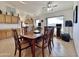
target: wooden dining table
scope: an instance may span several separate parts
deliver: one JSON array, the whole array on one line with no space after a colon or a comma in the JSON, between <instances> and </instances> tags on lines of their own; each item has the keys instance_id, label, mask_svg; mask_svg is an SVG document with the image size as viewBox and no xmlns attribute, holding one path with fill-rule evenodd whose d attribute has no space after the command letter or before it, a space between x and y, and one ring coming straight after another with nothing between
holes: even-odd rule
<instances>
[{"instance_id":1,"label":"wooden dining table","mask_svg":"<svg viewBox=\"0 0 79 59\"><path fill-rule=\"evenodd\" d=\"M43 34L42 33L38 33L36 34L33 32L28 32L24 34L20 34L22 35L20 36L26 40L29 40L32 46L31 47L32 56L35 57L35 46L36 40L37 40L43 36Z\"/></svg>"}]
</instances>

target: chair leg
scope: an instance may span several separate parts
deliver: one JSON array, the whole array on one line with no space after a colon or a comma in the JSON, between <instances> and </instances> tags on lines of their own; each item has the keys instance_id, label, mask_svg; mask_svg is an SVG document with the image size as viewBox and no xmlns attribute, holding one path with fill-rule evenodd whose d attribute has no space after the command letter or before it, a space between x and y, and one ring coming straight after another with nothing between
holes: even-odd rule
<instances>
[{"instance_id":1,"label":"chair leg","mask_svg":"<svg viewBox=\"0 0 79 59\"><path fill-rule=\"evenodd\" d=\"M50 45L50 49L52 52L52 46L51 39L49 45Z\"/></svg>"},{"instance_id":2,"label":"chair leg","mask_svg":"<svg viewBox=\"0 0 79 59\"><path fill-rule=\"evenodd\" d=\"M15 50L14 57L16 55L17 49L16 47Z\"/></svg>"},{"instance_id":3,"label":"chair leg","mask_svg":"<svg viewBox=\"0 0 79 59\"><path fill-rule=\"evenodd\" d=\"M54 48L54 46L53 39L52 40L52 44Z\"/></svg>"},{"instance_id":4,"label":"chair leg","mask_svg":"<svg viewBox=\"0 0 79 59\"><path fill-rule=\"evenodd\" d=\"M48 48L49 50L49 54L51 54L51 48L49 44Z\"/></svg>"},{"instance_id":5,"label":"chair leg","mask_svg":"<svg viewBox=\"0 0 79 59\"><path fill-rule=\"evenodd\" d=\"M19 49L19 57L21 57L21 49Z\"/></svg>"},{"instance_id":6,"label":"chair leg","mask_svg":"<svg viewBox=\"0 0 79 59\"><path fill-rule=\"evenodd\" d=\"M35 40L32 40L31 44L32 46L31 47L32 57L35 57Z\"/></svg>"},{"instance_id":7,"label":"chair leg","mask_svg":"<svg viewBox=\"0 0 79 59\"><path fill-rule=\"evenodd\" d=\"M42 55L44 58L44 48L42 48Z\"/></svg>"},{"instance_id":8,"label":"chair leg","mask_svg":"<svg viewBox=\"0 0 79 59\"><path fill-rule=\"evenodd\" d=\"M50 54L51 54L52 49L51 42L51 40L48 44L49 55Z\"/></svg>"}]
</instances>

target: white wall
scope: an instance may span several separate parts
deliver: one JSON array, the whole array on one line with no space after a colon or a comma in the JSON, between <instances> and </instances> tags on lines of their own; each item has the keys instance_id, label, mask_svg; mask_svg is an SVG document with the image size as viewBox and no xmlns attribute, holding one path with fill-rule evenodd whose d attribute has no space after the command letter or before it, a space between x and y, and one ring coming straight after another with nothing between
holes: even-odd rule
<instances>
[{"instance_id":1,"label":"white wall","mask_svg":"<svg viewBox=\"0 0 79 59\"><path fill-rule=\"evenodd\" d=\"M79 57L79 2L74 2L74 7L77 5L78 5L78 23L74 23L73 26L73 37L75 45L76 50ZM73 8L73 9L74 9L75 8Z\"/></svg>"},{"instance_id":2,"label":"white wall","mask_svg":"<svg viewBox=\"0 0 79 59\"><path fill-rule=\"evenodd\" d=\"M10 29L21 28L20 24L0 24L0 30L3 29Z\"/></svg>"}]
</instances>

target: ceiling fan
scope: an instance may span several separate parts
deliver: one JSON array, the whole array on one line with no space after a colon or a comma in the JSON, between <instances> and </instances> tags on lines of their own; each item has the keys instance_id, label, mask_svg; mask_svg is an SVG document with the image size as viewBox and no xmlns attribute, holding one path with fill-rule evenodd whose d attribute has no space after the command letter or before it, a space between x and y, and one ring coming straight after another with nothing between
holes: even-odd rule
<instances>
[{"instance_id":1,"label":"ceiling fan","mask_svg":"<svg viewBox=\"0 0 79 59\"><path fill-rule=\"evenodd\" d=\"M59 5L52 3L52 1L50 1L48 2L46 7L42 7L45 8L47 9L47 11L51 11Z\"/></svg>"},{"instance_id":2,"label":"ceiling fan","mask_svg":"<svg viewBox=\"0 0 79 59\"><path fill-rule=\"evenodd\" d=\"M22 4L27 4L23 1L18 1Z\"/></svg>"}]
</instances>

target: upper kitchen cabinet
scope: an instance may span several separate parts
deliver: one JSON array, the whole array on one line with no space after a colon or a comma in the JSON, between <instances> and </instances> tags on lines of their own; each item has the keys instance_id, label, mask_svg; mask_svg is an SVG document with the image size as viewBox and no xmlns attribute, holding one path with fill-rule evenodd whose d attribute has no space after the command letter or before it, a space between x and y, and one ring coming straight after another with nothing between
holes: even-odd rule
<instances>
[{"instance_id":1,"label":"upper kitchen cabinet","mask_svg":"<svg viewBox=\"0 0 79 59\"><path fill-rule=\"evenodd\" d=\"M4 14L0 14L0 23L5 23L5 15Z\"/></svg>"},{"instance_id":2,"label":"upper kitchen cabinet","mask_svg":"<svg viewBox=\"0 0 79 59\"><path fill-rule=\"evenodd\" d=\"M17 24L19 20L19 17L17 16L12 16L12 24Z\"/></svg>"},{"instance_id":3,"label":"upper kitchen cabinet","mask_svg":"<svg viewBox=\"0 0 79 59\"><path fill-rule=\"evenodd\" d=\"M6 18L6 22L7 24L11 24L11 16L10 15L6 15L5 18Z\"/></svg>"}]
</instances>

